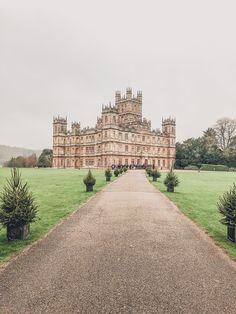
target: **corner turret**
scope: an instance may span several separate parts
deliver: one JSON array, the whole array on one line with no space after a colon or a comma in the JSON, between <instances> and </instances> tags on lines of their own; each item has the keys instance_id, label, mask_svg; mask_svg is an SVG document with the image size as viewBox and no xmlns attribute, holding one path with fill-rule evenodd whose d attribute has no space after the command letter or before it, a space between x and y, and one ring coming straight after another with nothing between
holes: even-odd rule
<instances>
[{"instance_id":1,"label":"corner turret","mask_svg":"<svg viewBox=\"0 0 236 314\"><path fill-rule=\"evenodd\" d=\"M54 135L65 134L67 133L67 118L63 118L59 116L58 117L54 117L53 120L53 133Z\"/></svg>"},{"instance_id":2,"label":"corner turret","mask_svg":"<svg viewBox=\"0 0 236 314\"><path fill-rule=\"evenodd\" d=\"M175 137L176 133L176 120L170 117L166 119L162 119L162 132L164 133L172 136Z\"/></svg>"}]
</instances>

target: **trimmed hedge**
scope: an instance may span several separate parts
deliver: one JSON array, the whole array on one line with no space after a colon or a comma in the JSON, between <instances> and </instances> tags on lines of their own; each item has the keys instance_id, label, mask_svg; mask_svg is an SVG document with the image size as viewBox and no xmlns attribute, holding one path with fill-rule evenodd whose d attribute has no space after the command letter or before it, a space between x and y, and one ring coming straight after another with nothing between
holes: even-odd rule
<instances>
[{"instance_id":1,"label":"trimmed hedge","mask_svg":"<svg viewBox=\"0 0 236 314\"><path fill-rule=\"evenodd\" d=\"M198 170L200 169L196 166L192 165L189 165L185 167L184 170Z\"/></svg>"},{"instance_id":2,"label":"trimmed hedge","mask_svg":"<svg viewBox=\"0 0 236 314\"><path fill-rule=\"evenodd\" d=\"M229 168L229 171L232 172L236 172L236 168L231 168L233 167Z\"/></svg>"},{"instance_id":3,"label":"trimmed hedge","mask_svg":"<svg viewBox=\"0 0 236 314\"><path fill-rule=\"evenodd\" d=\"M218 165L206 164L202 164L201 169L201 170L210 171L229 171L229 167L224 165Z\"/></svg>"}]
</instances>

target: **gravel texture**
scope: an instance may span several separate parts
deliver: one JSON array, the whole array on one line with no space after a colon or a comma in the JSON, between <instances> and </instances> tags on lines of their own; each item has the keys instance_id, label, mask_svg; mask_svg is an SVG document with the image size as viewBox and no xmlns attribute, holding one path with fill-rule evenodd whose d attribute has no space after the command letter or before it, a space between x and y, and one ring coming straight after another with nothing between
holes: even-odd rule
<instances>
[{"instance_id":1,"label":"gravel texture","mask_svg":"<svg viewBox=\"0 0 236 314\"><path fill-rule=\"evenodd\" d=\"M0 274L0 313L136 313L192 313L196 314L209 313L236 313L236 267L214 243L147 181L143 171L132 171L113 182L49 234L49 235L11 263Z\"/></svg>"}]
</instances>

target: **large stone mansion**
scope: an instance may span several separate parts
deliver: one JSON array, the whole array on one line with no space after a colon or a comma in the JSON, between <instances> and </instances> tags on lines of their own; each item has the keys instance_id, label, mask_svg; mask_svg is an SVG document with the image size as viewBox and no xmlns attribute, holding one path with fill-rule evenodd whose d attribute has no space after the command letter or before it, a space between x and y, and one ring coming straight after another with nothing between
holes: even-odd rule
<instances>
[{"instance_id":1,"label":"large stone mansion","mask_svg":"<svg viewBox=\"0 0 236 314\"><path fill-rule=\"evenodd\" d=\"M175 163L175 145L176 125L175 120L170 118L162 120L162 130L156 129L152 129L151 122L142 117L142 92L137 92L136 96L132 95L132 90L128 88L125 95L122 97L120 92L116 92L114 105L103 106L101 115L94 128L81 128L80 123L73 122L70 130L67 129L67 119L59 117L53 118L53 167L60 168L101 167L106 167L114 165L128 165L138 166L149 165L154 166L160 169L169 169Z\"/></svg>"}]
</instances>

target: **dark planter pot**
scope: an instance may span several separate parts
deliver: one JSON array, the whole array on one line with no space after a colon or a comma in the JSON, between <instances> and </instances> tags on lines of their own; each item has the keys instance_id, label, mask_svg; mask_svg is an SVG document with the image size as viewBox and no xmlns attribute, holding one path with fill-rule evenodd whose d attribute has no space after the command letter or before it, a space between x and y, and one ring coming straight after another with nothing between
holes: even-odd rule
<instances>
[{"instance_id":1,"label":"dark planter pot","mask_svg":"<svg viewBox=\"0 0 236 314\"><path fill-rule=\"evenodd\" d=\"M228 225L227 228L227 236L228 240L233 241L231 242L236 242L236 237L235 226Z\"/></svg>"},{"instance_id":2,"label":"dark planter pot","mask_svg":"<svg viewBox=\"0 0 236 314\"><path fill-rule=\"evenodd\" d=\"M7 237L8 241L19 240L24 240L28 238L30 231L30 226L28 223L27 225L19 226L20 227L7 226Z\"/></svg>"},{"instance_id":3,"label":"dark planter pot","mask_svg":"<svg viewBox=\"0 0 236 314\"><path fill-rule=\"evenodd\" d=\"M157 180L157 178L155 177L153 177L153 181L156 182Z\"/></svg>"},{"instance_id":4,"label":"dark planter pot","mask_svg":"<svg viewBox=\"0 0 236 314\"><path fill-rule=\"evenodd\" d=\"M174 192L174 187L172 186L167 186L167 192Z\"/></svg>"},{"instance_id":5,"label":"dark planter pot","mask_svg":"<svg viewBox=\"0 0 236 314\"><path fill-rule=\"evenodd\" d=\"M93 185L86 185L86 192L93 192Z\"/></svg>"},{"instance_id":6,"label":"dark planter pot","mask_svg":"<svg viewBox=\"0 0 236 314\"><path fill-rule=\"evenodd\" d=\"M110 177L106 177L106 181L111 181L111 178Z\"/></svg>"}]
</instances>

